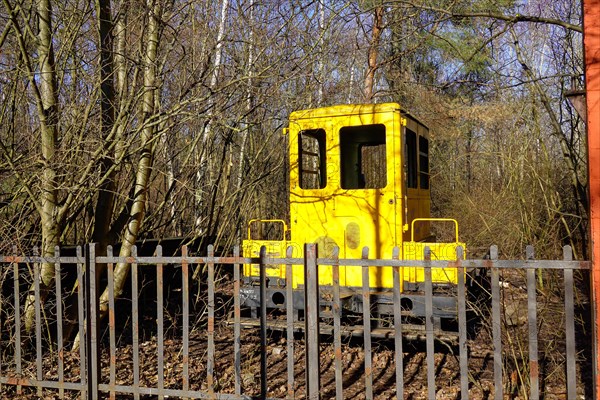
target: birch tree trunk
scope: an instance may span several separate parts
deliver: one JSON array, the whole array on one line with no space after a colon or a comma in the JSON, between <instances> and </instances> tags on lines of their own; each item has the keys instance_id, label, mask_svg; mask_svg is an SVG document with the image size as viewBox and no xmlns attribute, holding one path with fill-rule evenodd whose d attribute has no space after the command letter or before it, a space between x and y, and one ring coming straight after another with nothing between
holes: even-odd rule
<instances>
[{"instance_id":1,"label":"birch tree trunk","mask_svg":"<svg viewBox=\"0 0 600 400\"><path fill-rule=\"evenodd\" d=\"M195 226L197 234L200 234L204 204L202 199L205 197L204 188L207 187L207 183L210 179L210 169L207 162L208 151L207 146L212 135L213 121L216 103L213 98L221 66L223 40L225 31L227 16L227 12L229 4L229 0L222 0L221 7L221 14L216 42L214 68L212 72L209 89L213 91L212 95L209 99L208 116L208 120L203 132L202 137L198 170L196 174L197 182L197 189L200 193L197 193L198 205L197 210L198 214L196 220Z\"/></svg>"},{"instance_id":2,"label":"birch tree trunk","mask_svg":"<svg viewBox=\"0 0 600 400\"><path fill-rule=\"evenodd\" d=\"M40 125L42 165L40 203L39 210L42 228L42 244L41 255L46 257L53 256L55 247L59 244L61 229L59 220L58 193L56 181L55 156L58 137L58 105L54 55L52 35L52 15L51 4L49 0L38 0L35 5L39 24L38 42L37 46L39 67L39 91L42 109L38 111ZM41 297L40 301L44 301L49 289L54 284L54 263L43 263L41 267ZM35 312L34 307L35 295L32 289L25 304L25 329L29 332L33 327Z\"/></svg>"},{"instance_id":3,"label":"birch tree trunk","mask_svg":"<svg viewBox=\"0 0 600 400\"><path fill-rule=\"evenodd\" d=\"M134 75L131 80L128 81L126 53L127 55L126 40L127 32L129 0L121 0L119 6L113 31L114 43L116 50L113 57L115 82L116 91L115 95L118 106L118 112L115 119L113 128L114 134L114 144L111 149L114 153L115 164L112 171L114 178L121 170L121 161L123 160L125 152L125 132L130 114L132 114L132 103L137 94L129 87L135 87L137 82L138 69L136 69ZM122 205L122 209L118 212L107 233L107 241L111 243L115 242L127 221L127 209L132 200L128 200Z\"/></svg>"},{"instance_id":4,"label":"birch tree trunk","mask_svg":"<svg viewBox=\"0 0 600 400\"><path fill-rule=\"evenodd\" d=\"M136 176L134 187L133 202L119 255L123 257L131 255L131 250L137 239L146 210L145 205L147 198L147 192L152 166L154 148L153 141L155 134L155 126L152 122L155 112L155 105L157 73L157 52L159 41L159 23L162 11L160 0L147 0L147 16L148 20L146 29L145 40L146 48L144 54L144 90L142 104L142 115L144 126L141 133L141 144L142 148L137 165ZM115 296L121 296L131 265L127 263L118 263L115 268L114 275L115 283L114 290ZM106 289L100 297L100 319L108 312L108 290Z\"/></svg>"},{"instance_id":5,"label":"birch tree trunk","mask_svg":"<svg viewBox=\"0 0 600 400\"><path fill-rule=\"evenodd\" d=\"M254 16L254 9L255 5L254 0L251 0L248 8L250 25L248 35L248 53L246 73L247 77L246 98L246 114L243 121L241 132L242 136L239 155L238 167L235 184L235 191L239 199L238 204L242 203L243 192L241 191L242 183L242 175L245 167L246 147L250 130L250 125L249 120L253 104L252 79L254 71L253 67L254 61L254 30L253 26ZM240 237L243 231L241 218L238 218L236 236ZM238 217L242 216L238 212Z\"/></svg>"}]
</instances>

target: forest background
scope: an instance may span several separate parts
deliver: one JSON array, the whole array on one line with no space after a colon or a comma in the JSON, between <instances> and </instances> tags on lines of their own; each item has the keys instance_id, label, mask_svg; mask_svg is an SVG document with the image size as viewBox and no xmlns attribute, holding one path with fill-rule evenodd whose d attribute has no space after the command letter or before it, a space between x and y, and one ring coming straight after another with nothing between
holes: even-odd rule
<instances>
[{"instance_id":1,"label":"forest background","mask_svg":"<svg viewBox=\"0 0 600 400\"><path fill-rule=\"evenodd\" d=\"M240 241L249 218L282 218L288 213L285 127L288 115L295 110L342 103L398 102L432 129L432 200L434 215L458 218L462 237L472 253L496 243L505 257L519 257L527 243L535 245L538 257L560 257L562 244L572 244L579 259L587 255L587 185L584 123L565 98L565 93L583 86L581 7L580 1L444 0L385 1L375 0L182 0L2 0L0 19L0 253L27 252L36 244L43 255L52 255L56 246L98 242L101 254L107 245L120 243L120 255L129 255L133 243L143 238L210 237L225 250ZM52 285L53 265L43 265L42 283ZM127 274L126 264L116 269L117 278Z\"/></svg>"}]
</instances>

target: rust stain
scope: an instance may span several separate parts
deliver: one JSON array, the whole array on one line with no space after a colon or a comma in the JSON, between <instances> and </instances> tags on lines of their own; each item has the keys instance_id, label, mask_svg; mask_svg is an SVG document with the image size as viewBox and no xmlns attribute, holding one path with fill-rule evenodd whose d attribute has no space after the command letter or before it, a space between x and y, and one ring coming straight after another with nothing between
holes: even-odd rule
<instances>
[{"instance_id":1,"label":"rust stain","mask_svg":"<svg viewBox=\"0 0 600 400\"><path fill-rule=\"evenodd\" d=\"M17 385L24 384L28 383L24 379L15 377L8 377L7 380L7 384L10 385Z\"/></svg>"},{"instance_id":2,"label":"rust stain","mask_svg":"<svg viewBox=\"0 0 600 400\"><path fill-rule=\"evenodd\" d=\"M538 380L539 376L539 366L537 361L530 361L530 377L533 379Z\"/></svg>"},{"instance_id":3,"label":"rust stain","mask_svg":"<svg viewBox=\"0 0 600 400\"><path fill-rule=\"evenodd\" d=\"M359 247L360 243L360 228L358 224L354 222L350 222L346 227L345 234L346 243L347 247L351 249L355 249Z\"/></svg>"},{"instance_id":4,"label":"rust stain","mask_svg":"<svg viewBox=\"0 0 600 400\"><path fill-rule=\"evenodd\" d=\"M21 380L20 378L16 378L12 376L9 376L6 383L8 383L10 385L18 385Z\"/></svg>"},{"instance_id":5,"label":"rust stain","mask_svg":"<svg viewBox=\"0 0 600 400\"><path fill-rule=\"evenodd\" d=\"M341 359L342 357L342 352L341 348L336 348L334 354L335 354L335 358L337 359Z\"/></svg>"}]
</instances>

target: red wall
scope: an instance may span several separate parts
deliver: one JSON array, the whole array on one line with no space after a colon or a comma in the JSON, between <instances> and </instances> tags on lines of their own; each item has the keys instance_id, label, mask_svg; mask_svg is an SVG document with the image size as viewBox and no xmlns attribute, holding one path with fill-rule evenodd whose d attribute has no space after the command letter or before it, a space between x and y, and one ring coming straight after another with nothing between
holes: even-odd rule
<instances>
[{"instance_id":1,"label":"red wall","mask_svg":"<svg viewBox=\"0 0 600 400\"><path fill-rule=\"evenodd\" d=\"M600 311L600 0L583 0L584 12L584 36L586 87L587 115L589 175L591 246L593 300L594 342L594 374L595 384L594 397L600 400L600 375L599 371L600 357L600 327L599 323Z\"/></svg>"}]
</instances>

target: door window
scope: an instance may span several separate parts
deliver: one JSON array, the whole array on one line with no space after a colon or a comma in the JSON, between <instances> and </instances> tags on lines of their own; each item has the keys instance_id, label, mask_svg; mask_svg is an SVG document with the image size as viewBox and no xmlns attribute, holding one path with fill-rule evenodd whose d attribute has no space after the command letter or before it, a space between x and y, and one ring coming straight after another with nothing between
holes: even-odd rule
<instances>
[{"instance_id":1,"label":"door window","mask_svg":"<svg viewBox=\"0 0 600 400\"><path fill-rule=\"evenodd\" d=\"M369 189L382 188L387 185L386 140L386 134L385 125L381 124L376 124L372 125L366 125L340 128L340 154L341 176L341 187L344 189Z\"/></svg>"}]
</instances>

